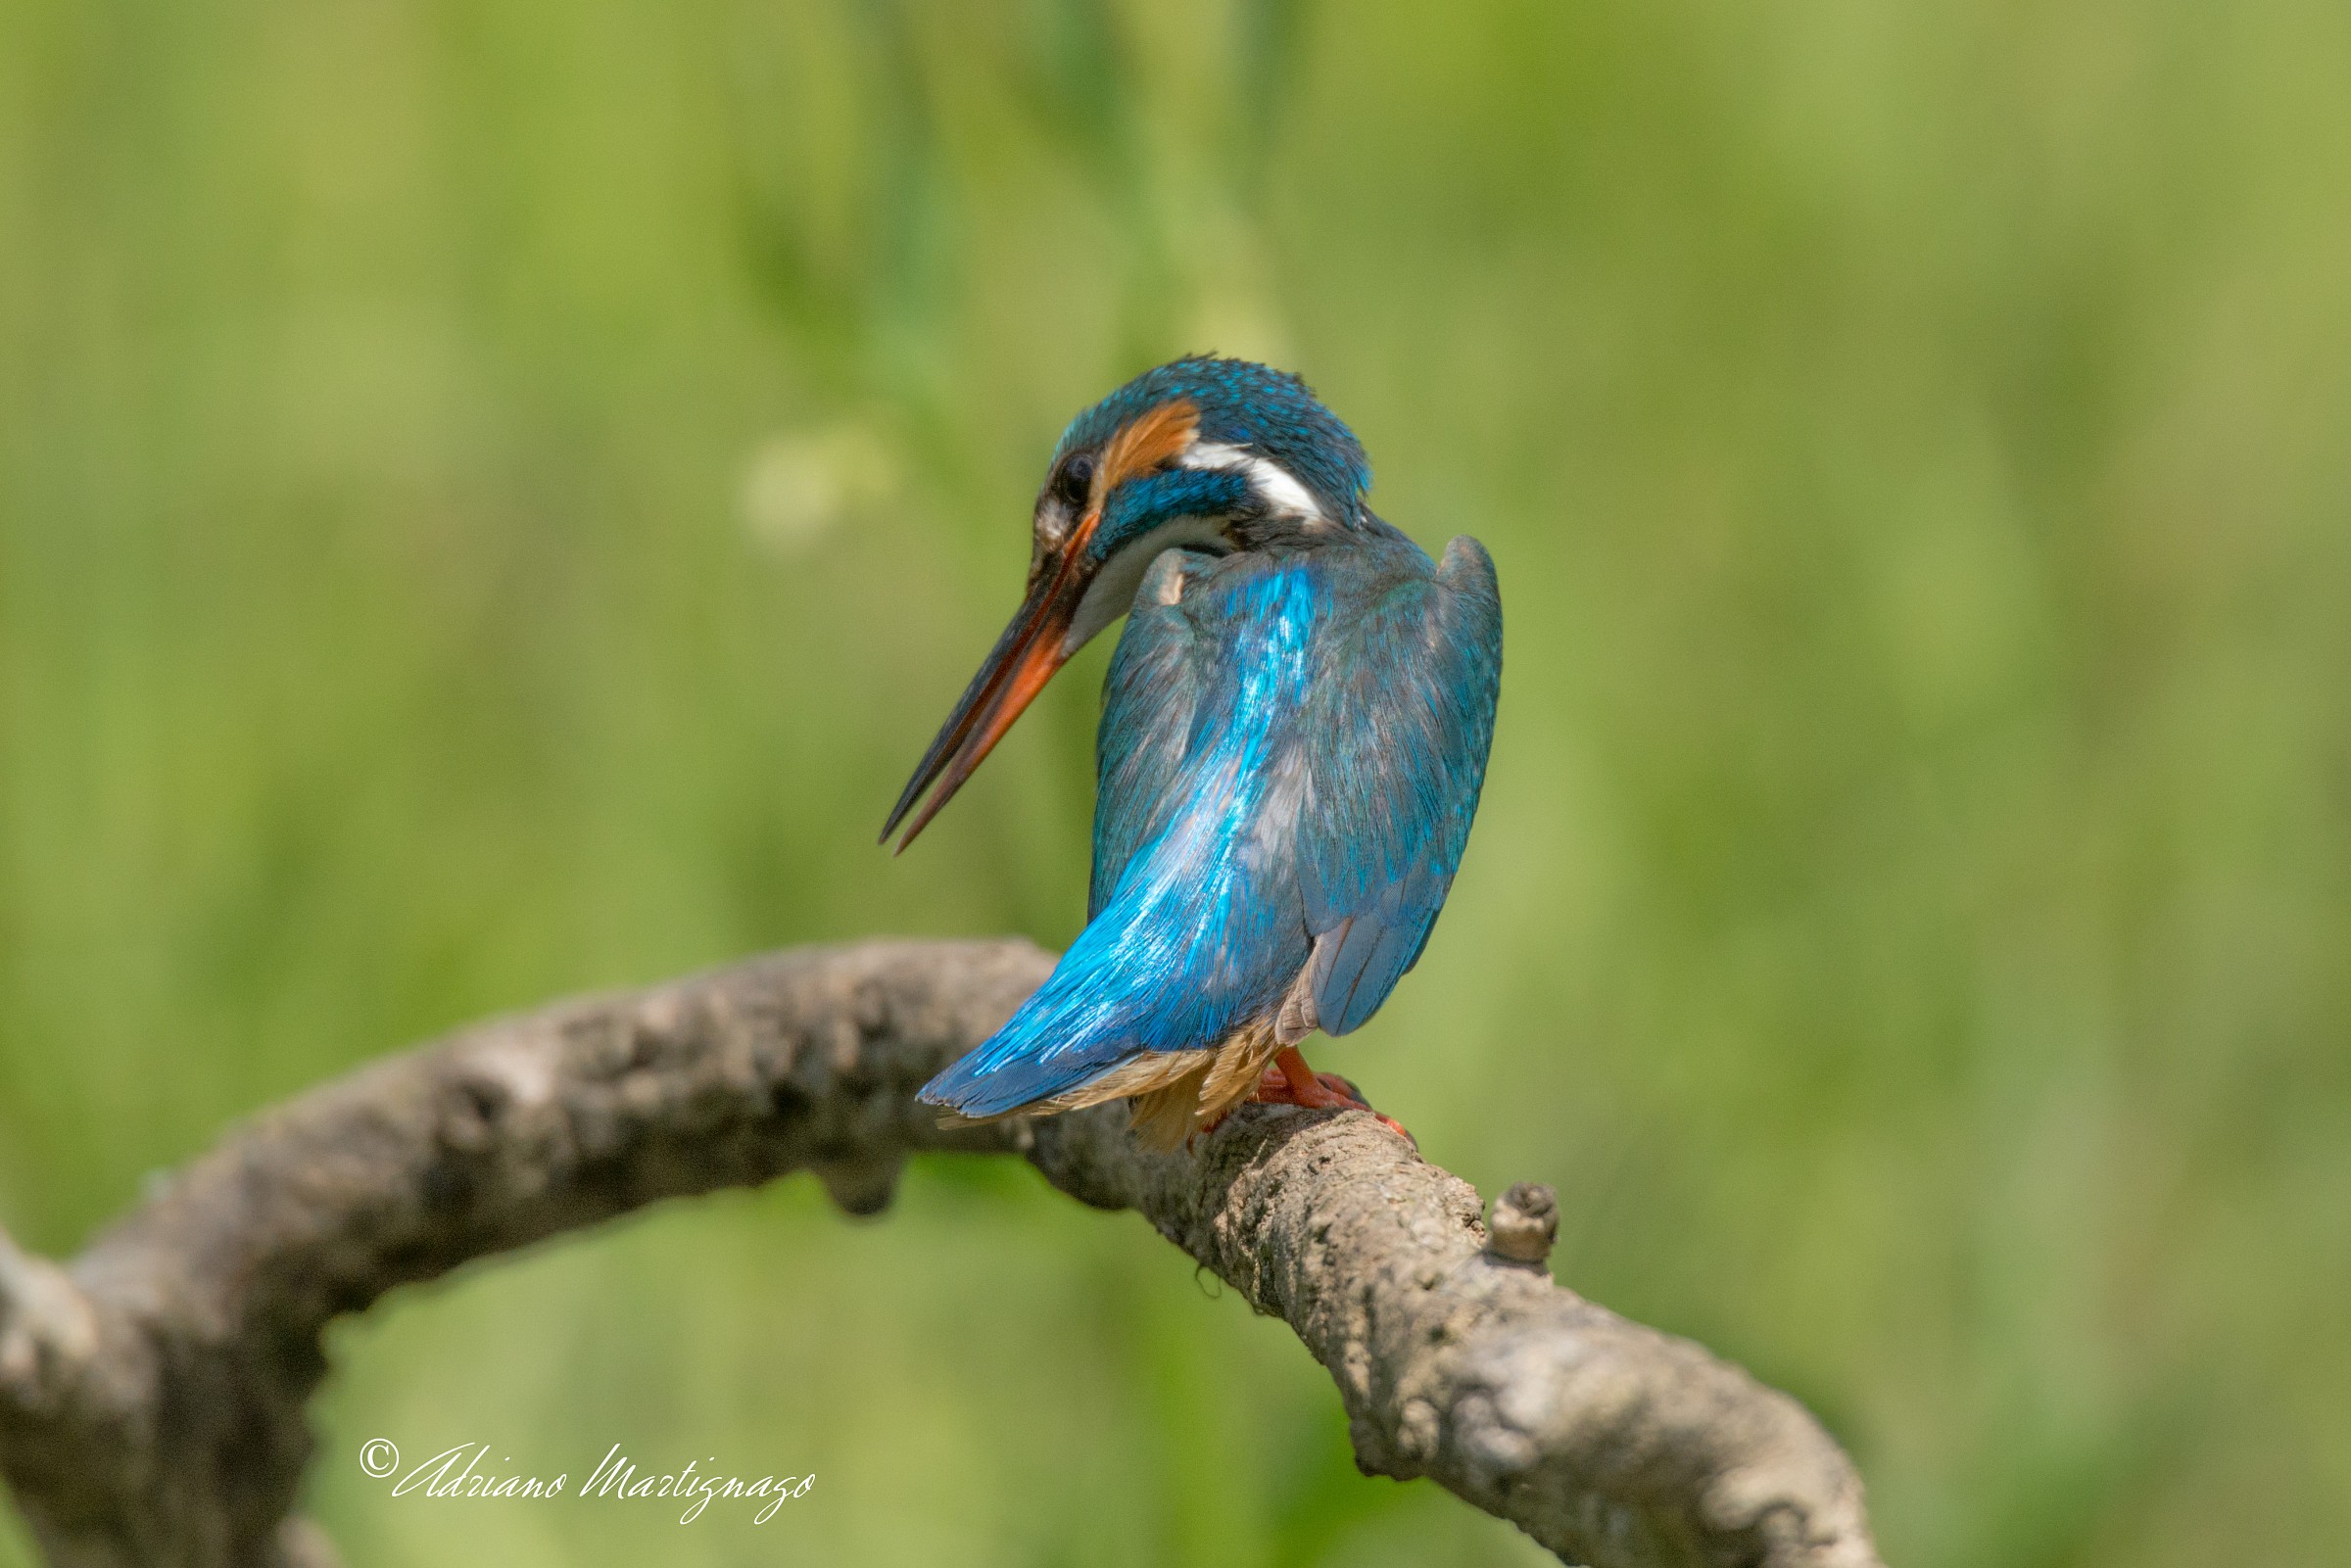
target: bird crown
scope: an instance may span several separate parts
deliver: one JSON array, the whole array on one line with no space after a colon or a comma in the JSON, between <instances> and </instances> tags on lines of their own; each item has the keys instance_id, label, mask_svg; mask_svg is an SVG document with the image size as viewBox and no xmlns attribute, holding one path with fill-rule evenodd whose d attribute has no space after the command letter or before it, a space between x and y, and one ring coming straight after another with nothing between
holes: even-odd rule
<instances>
[{"instance_id":1,"label":"bird crown","mask_svg":"<svg viewBox=\"0 0 2351 1568\"><path fill-rule=\"evenodd\" d=\"M1183 413L1189 413L1186 451L1169 453L1194 467L1213 467L1219 451L1228 451L1236 468L1252 460L1270 464L1302 492L1314 510L1332 522L1353 524L1371 480L1368 458L1351 430L1296 376L1254 361L1193 355L1145 371L1077 417L1066 430L1056 451L1056 471L1070 453L1113 451L1124 442L1165 443Z\"/></svg>"}]
</instances>

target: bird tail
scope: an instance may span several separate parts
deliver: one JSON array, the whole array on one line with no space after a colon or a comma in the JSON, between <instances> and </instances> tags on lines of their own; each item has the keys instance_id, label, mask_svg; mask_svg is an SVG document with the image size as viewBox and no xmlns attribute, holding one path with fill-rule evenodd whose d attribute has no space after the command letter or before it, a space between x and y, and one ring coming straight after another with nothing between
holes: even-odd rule
<instances>
[{"instance_id":1,"label":"bird tail","mask_svg":"<svg viewBox=\"0 0 2351 1568\"><path fill-rule=\"evenodd\" d=\"M1209 1066L1243 1027L1279 1002L1225 983L1185 959L1200 946L1192 922L1174 919L1143 890L1129 887L1087 925L1046 980L994 1035L925 1084L920 1099L974 1121L1019 1112L1059 1112L1117 1098L1148 1095Z\"/></svg>"},{"instance_id":2,"label":"bird tail","mask_svg":"<svg viewBox=\"0 0 2351 1568\"><path fill-rule=\"evenodd\" d=\"M949 1104L947 1094L958 1094L973 1110L950 1109L940 1121L945 1126L990 1122L1012 1115L1054 1115L1121 1099L1131 1100L1131 1126L1145 1146L1165 1151L1181 1146L1190 1135L1213 1123L1253 1091L1275 1053L1286 1042L1272 1014L1248 1022L1215 1047L1171 1051L1142 1051L1059 1090L1049 1090L1000 1111L978 1109L1030 1091L1018 1070L976 1069L968 1077L985 1083L985 1094L949 1084L946 1094L936 1092L982 1053L976 1052L927 1084L921 1098L936 1104Z\"/></svg>"},{"instance_id":3,"label":"bird tail","mask_svg":"<svg viewBox=\"0 0 2351 1568\"><path fill-rule=\"evenodd\" d=\"M1121 996L1094 976L1071 974L1076 950L991 1037L929 1080L918 1098L973 1122L1032 1110L1068 1110L1128 1094L1146 1092L1153 1084L1120 1087L1106 1080L1135 1076L1120 1069L1151 1055L1135 1028L1121 1021L1132 1017Z\"/></svg>"}]
</instances>

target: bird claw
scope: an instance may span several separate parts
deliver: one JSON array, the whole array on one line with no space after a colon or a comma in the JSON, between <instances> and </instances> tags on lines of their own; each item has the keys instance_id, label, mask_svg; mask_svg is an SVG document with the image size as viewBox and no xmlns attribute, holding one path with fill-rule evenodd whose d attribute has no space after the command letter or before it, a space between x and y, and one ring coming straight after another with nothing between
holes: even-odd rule
<instances>
[{"instance_id":1,"label":"bird claw","mask_svg":"<svg viewBox=\"0 0 2351 1568\"><path fill-rule=\"evenodd\" d=\"M1358 1110L1367 1113L1416 1150L1416 1141L1399 1121L1373 1109L1352 1080L1338 1074L1312 1071L1293 1048L1283 1051L1266 1070L1250 1100L1257 1103L1285 1104L1310 1109Z\"/></svg>"}]
</instances>

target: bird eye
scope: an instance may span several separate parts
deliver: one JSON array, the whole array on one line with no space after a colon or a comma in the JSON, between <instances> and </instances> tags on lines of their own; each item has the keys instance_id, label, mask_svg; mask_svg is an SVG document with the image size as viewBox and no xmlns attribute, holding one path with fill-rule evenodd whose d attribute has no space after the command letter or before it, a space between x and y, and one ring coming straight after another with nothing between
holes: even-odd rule
<instances>
[{"instance_id":1,"label":"bird eye","mask_svg":"<svg viewBox=\"0 0 2351 1568\"><path fill-rule=\"evenodd\" d=\"M1053 490L1056 497L1072 507L1081 506L1089 498L1095 467L1094 459L1090 454L1079 453L1065 462L1054 481Z\"/></svg>"}]
</instances>

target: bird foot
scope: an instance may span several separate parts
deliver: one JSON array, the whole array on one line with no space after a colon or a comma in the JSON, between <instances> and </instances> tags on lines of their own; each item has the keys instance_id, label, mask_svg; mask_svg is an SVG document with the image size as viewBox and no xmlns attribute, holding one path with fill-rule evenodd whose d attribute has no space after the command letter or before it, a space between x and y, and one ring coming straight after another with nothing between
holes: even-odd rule
<instances>
[{"instance_id":1,"label":"bird foot","mask_svg":"<svg viewBox=\"0 0 2351 1568\"><path fill-rule=\"evenodd\" d=\"M1361 1110L1415 1147L1416 1143L1399 1121L1374 1110L1362 1096L1354 1082L1335 1073L1319 1073L1310 1069L1294 1046L1279 1050L1251 1097L1254 1103L1286 1104L1309 1109Z\"/></svg>"}]
</instances>

